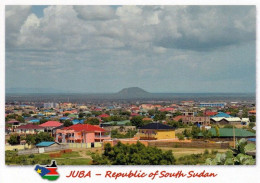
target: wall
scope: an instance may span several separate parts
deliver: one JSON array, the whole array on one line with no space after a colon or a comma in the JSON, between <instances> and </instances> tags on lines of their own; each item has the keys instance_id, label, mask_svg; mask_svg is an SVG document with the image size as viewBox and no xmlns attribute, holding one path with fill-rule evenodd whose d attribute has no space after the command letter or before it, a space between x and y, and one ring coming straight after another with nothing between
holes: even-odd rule
<instances>
[{"instance_id":1,"label":"wall","mask_svg":"<svg viewBox=\"0 0 260 183\"><path fill-rule=\"evenodd\" d=\"M65 149L69 149L69 146L67 145L60 145L58 146L53 146L41 148L41 149L45 149L44 150L43 152L47 152L58 151ZM39 148L32 148L34 149L24 150L20 150L18 151L18 155L34 154L40 153L39 152Z\"/></svg>"},{"instance_id":2,"label":"wall","mask_svg":"<svg viewBox=\"0 0 260 183\"><path fill-rule=\"evenodd\" d=\"M164 147L187 148L211 148L224 149L229 148L230 144L228 142L218 143L214 143L202 141L198 141L184 142L174 142L156 141L151 141L147 144L149 144L149 146Z\"/></svg>"},{"instance_id":3,"label":"wall","mask_svg":"<svg viewBox=\"0 0 260 183\"><path fill-rule=\"evenodd\" d=\"M158 129L157 134L156 136L158 140L163 139L170 139L175 138L175 131L174 130L168 131L159 131Z\"/></svg>"},{"instance_id":4,"label":"wall","mask_svg":"<svg viewBox=\"0 0 260 183\"><path fill-rule=\"evenodd\" d=\"M32 148L31 144L29 147L26 143L26 145L12 145L14 146L9 145L5 145L5 150L13 150L17 149L18 150L22 150L26 148L30 149L31 148Z\"/></svg>"}]
</instances>

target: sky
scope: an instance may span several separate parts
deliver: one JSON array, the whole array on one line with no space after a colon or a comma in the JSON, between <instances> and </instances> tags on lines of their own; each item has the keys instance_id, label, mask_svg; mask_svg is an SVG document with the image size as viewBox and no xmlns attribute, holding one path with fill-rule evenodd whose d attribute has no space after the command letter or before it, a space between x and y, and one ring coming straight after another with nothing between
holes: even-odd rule
<instances>
[{"instance_id":1,"label":"sky","mask_svg":"<svg viewBox=\"0 0 260 183\"><path fill-rule=\"evenodd\" d=\"M60 91L71 92L92 93L117 92L126 87L140 87L149 92L192 93L217 92L227 92L242 93L255 92L256 88L256 6L250 6L6 6L6 88L52 88Z\"/></svg>"}]
</instances>

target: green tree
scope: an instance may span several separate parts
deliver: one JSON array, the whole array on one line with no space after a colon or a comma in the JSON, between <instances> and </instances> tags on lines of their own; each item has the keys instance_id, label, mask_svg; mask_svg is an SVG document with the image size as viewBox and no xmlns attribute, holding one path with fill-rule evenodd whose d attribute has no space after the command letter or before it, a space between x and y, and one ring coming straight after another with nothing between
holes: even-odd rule
<instances>
[{"instance_id":1,"label":"green tree","mask_svg":"<svg viewBox=\"0 0 260 183\"><path fill-rule=\"evenodd\" d=\"M85 121L84 122L85 124L98 125L99 125L100 121L96 118L89 118Z\"/></svg>"},{"instance_id":2,"label":"green tree","mask_svg":"<svg viewBox=\"0 0 260 183\"><path fill-rule=\"evenodd\" d=\"M193 138L197 138L199 133L201 132L200 128L196 126L192 126L191 134Z\"/></svg>"},{"instance_id":3,"label":"green tree","mask_svg":"<svg viewBox=\"0 0 260 183\"><path fill-rule=\"evenodd\" d=\"M17 135L19 134L12 134L9 139L8 142L9 144L14 145L20 144L20 136Z\"/></svg>"},{"instance_id":4,"label":"green tree","mask_svg":"<svg viewBox=\"0 0 260 183\"><path fill-rule=\"evenodd\" d=\"M65 127L72 126L74 124L69 120L65 120L63 124L64 124Z\"/></svg>"},{"instance_id":5,"label":"green tree","mask_svg":"<svg viewBox=\"0 0 260 183\"><path fill-rule=\"evenodd\" d=\"M113 147L109 144L105 144L104 151L105 152L101 155L96 154L92 155L93 163L99 165L99 164L114 165L168 165L175 164L176 161L172 153L172 151L167 151L165 152L160 149L156 147L147 147L142 144L139 142L136 143L138 144L126 145L119 142L114 146Z\"/></svg>"},{"instance_id":6,"label":"green tree","mask_svg":"<svg viewBox=\"0 0 260 183\"><path fill-rule=\"evenodd\" d=\"M45 132L41 132L35 135L35 144L37 144L43 141L54 141L54 137L52 137L49 133Z\"/></svg>"},{"instance_id":7,"label":"green tree","mask_svg":"<svg viewBox=\"0 0 260 183\"><path fill-rule=\"evenodd\" d=\"M250 123L251 122L256 122L256 116L249 116Z\"/></svg>"},{"instance_id":8,"label":"green tree","mask_svg":"<svg viewBox=\"0 0 260 183\"><path fill-rule=\"evenodd\" d=\"M143 126L143 119L142 121L143 117L141 116L136 116L132 117L131 121L130 119L131 124L137 127L139 127Z\"/></svg>"},{"instance_id":9,"label":"green tree","mask_svg":"<svg viewBox=\"0 0 260 183\"><path fill-rule=\"evenodd\" d=\"M26 142L28 145L35 144L36 143L35 138L36 140L36 136L34 135L29 134L25 136L27 137L25 138Z\"/></svg>"}]
</instances>

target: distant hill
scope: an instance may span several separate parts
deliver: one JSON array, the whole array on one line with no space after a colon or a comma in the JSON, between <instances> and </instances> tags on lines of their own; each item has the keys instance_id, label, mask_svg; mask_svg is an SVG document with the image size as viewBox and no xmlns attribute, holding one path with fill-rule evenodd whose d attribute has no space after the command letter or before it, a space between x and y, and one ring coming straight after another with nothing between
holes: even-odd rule
<instances>
[{"instance_id":1,"label":"distant hill","mask_svg":"<svg viewBox=\"0 0 260 183\"><path fill-rule=\"evenodd\" d=\"M152 93L150 93L146 91L141 88L137 87L128 87L130 88L125 88L120 91L114 95L117 97L122 98L146 98L152 95L150 94Z\"/></svg>"}]
</instances>

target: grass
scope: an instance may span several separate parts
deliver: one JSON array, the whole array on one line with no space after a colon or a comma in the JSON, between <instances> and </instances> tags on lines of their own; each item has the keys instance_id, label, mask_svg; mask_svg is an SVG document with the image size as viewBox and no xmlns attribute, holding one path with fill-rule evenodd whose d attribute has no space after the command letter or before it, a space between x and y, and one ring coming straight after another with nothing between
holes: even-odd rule
<instances>
[{"instance_id":1,"label":"grass","mask_svg":"<svg viewBox=\"0 0 260 183\"><path fill-rule=\"evenodd\" d=\"M163 150L163 151L172 150L174 157L177 159L184 156L195 154L199 154L204 153L205 149L203 148L175 148L165 147L161 147L159 148ZM229 149L207 149L210 151L212 150L220 152L220 153L225 152Z\"/></svg>"},{"instance_id":2,"label":"grass","mask_svg":"<svg viewBox=\"0 0 260 183\"><path fill-rule=\"evenodd\" d=\"M80 158L76 159L58 159L56 160L58 165L90 165L92 161L91 159L87 158Z\"/></svg>"},{"instance_id":3,"label":"grass","mask_svg":"<svg viewBox=\"0 0 260 183\"><path fill-rule=\"evenodd\" d=\"M6 159L6 164L9 165L33 165L37 164L46 165L51 163L51 160L56 160L58 165L87 165L91 164L92 160L90 157L81 156L79 152L75 151L73 151L70 153L64 153L58 158L52 158L50 157L50 153L37 154L25 155L18 156L16 151L6 151L5 155Z\"/></svg>"}]
</instances>

